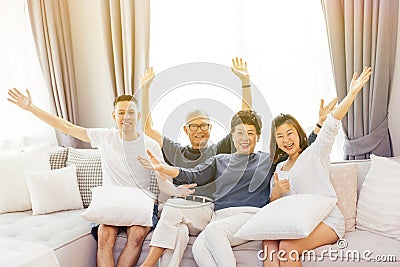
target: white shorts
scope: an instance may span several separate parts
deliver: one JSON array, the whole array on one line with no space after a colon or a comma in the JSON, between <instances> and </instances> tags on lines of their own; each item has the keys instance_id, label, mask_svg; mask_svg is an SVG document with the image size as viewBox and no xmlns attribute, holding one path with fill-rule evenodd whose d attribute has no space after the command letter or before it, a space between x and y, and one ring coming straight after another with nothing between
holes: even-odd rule
<instances>
[{"instance_id":1,"label":"white shorts","mask_svg":"<svg viewBox=\"0 0 400 267\"><path fill-rule=\"evenodd\" d=\"M330 213L326 216L322 222L334 230L339 238L343 238L343 237L345 233L345 222L344 217L338 207L335 205Z\"/></svg>"}]
</instances>

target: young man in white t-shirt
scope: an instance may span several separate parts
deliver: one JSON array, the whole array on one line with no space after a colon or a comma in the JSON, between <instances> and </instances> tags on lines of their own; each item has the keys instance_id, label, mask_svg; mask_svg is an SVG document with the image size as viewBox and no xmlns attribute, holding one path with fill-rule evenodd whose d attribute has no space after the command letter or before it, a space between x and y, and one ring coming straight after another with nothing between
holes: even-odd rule
<instances>
[{"instance_id":1,"label":"young man in white t-shirt","mask_svg":"<svg viewBox=\"0 0 400 267\"><path fill-rule=\"evenodd\" d=\"M26 90L27 96L21 93L17 88L8 91L9 96L8 100L23 109L28 111L57 130L86 142L90 142L93 147L98 147L100 151L101 157L103 176L103 185L114 185L129 186L149 190L150 186L150 182L151 172L143 168L138 162L136 158L140 155L145 157L147 148L161 158L162 154L159 145L154 141L146 136L141 132L137 131L137 123L141 116L138 107L138 103L135 97L131 95L123 95L116 98L114 102L114 108L112 115L118 129L89 129L75 125L65 120L51 114L33 105L31 96L28 90ZM140 226L135 225L126 227L127 237L127 242L117 262L117 266L134 266L139 258L143 240L151 229L150 227ZM113 250L119 227L108 225L100 225L98 229L98 241L97 262L98 266L114 266ZM162 179L158 176L157 181L161 191L169 195L185 196L195 192L191 188L196 185L186 185L175 187L172 182L166 179ZM157 223L157 217L153 218L153 223Z\"/></svg>"}]
</instances>

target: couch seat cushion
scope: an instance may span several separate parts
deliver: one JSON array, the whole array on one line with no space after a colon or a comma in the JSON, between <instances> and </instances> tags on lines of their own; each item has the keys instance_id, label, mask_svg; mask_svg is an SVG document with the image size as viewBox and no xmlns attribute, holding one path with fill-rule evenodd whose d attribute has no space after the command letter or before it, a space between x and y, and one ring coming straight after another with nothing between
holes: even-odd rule
<instances>
[{"instance_id":1,"label":"couch seat cushion","mask_svg":"<svg viewBox=\"0 0 400 267\"><path fill-rule=\"evenodd\" d=\"M21 212L2 214L0 217L0 238L7 238L32 242L36 242L52 248L56 250L60 247L84 236L90 234L91 229L90 224L80 216L83 210L70 210L44 215L32 216L32 211Z\"/></svg>"}]
</instances>

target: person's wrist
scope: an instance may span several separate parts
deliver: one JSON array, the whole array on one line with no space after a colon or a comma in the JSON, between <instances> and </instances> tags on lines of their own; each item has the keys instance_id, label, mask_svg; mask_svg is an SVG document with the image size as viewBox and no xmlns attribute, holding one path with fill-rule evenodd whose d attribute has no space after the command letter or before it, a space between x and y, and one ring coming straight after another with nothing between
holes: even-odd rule
<instances>
[{"instance_id":1,"label":"person's wrist","mask_svg":"<svg viewBox=\"0 0 400 267\"><path fill-rule=\"evenodd\" d=\"M317 128L321 129L322 127L322 123L317 122L316 125Z\"/></svg>"}]
</instances>

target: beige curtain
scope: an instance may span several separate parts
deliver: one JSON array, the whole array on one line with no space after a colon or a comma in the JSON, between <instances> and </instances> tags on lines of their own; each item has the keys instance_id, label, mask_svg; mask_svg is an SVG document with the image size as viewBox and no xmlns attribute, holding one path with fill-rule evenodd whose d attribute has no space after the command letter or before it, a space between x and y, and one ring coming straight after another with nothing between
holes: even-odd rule
<instances>
[{"instance_id":1,"label":"beige curtain","mask_svg":"<svg viewBox=\"0 0 400 267\"><path fill-rule=\"evenodd\" d=\"M341 101L347 93L347 89L354 72L360 73L365 66L371 66L373 72L369 82L355 100L354 104L342 122L343 127L346 137L344 150L346 159L367 159L371 153L382 156L393 156L390 134L388 126L388 108L394 72L394 67L396 52L399 0L322 0L327 27L333 69L338 97Z\"/></svg>"},{"instance_id":2,"label":"beige curtain","mask_svg":"<svg viewBox=\"0 0 400 267\"><path fill-rule=\"evenodd\" d=\"M67 0L27 0L27 5L34 39L37 53L49 94L52 113L75 124L78 120L77 102L71 40L70 25ZM65 146L82 147L82 142L72 137L57 132L57 138L60 145Z\"/></svg>"},{"instance_id":3,"label":"beige curtain","mask_svg":"<svg viewBox=\"0 0 400 267\"><path fill-rule=\"evenodd\" d=\"M139 79L140 75L148 65L149 51L150 11L150 0L101 0L102 17L108 68L113 97L123 94L133 94L139 85Z\"/></svg>"}]
</instances>

